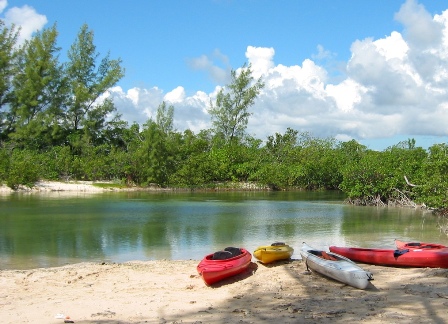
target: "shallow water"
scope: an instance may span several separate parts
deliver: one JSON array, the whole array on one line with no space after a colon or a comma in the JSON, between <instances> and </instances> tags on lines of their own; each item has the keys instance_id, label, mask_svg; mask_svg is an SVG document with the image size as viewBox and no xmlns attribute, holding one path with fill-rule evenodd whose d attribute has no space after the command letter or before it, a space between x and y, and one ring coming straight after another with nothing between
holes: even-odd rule
<instances>
[{"instance_id":1,"label":"shallow water","mask_svg":"<svg viewBox=\"0 0 448 324\"><path fill-rule=\"evenodd\" d=\"M122 262L134 260L185 259L200 260L204 255L228 246L240 246L252 251L259 245L267 245L277 241L286 242L296 250L292 258L300 258L299 250L303 241L317 248L327 248L331 245L394 248L394 239L437 242L448 245L448 237L439 230L439 219L431 214L420 210L400 208L353 207L343 203L344 196L337 192L232 192L210 193L167 193L127 192L123 193L113 193L66 195L62 193L42 194L14 194L0 197L0 269L25 269L57 266L85 261L100 262Z\"/></svg>"}]
</instances>

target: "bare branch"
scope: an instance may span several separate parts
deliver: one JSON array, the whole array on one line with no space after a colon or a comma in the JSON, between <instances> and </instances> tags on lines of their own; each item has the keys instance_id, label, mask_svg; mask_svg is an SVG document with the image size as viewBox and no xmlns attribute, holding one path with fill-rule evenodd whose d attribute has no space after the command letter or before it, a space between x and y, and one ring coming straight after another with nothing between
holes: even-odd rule
<instances>
[{"instance_id":1,"label":"bare branch","mask_svg":"<svg viewBox=\"0 0 448 324\"><path fill-rule=\"evenodd\" d=\"M404 178L406 182L409 186L416 187L421 185L416 185L409 182L406 176L404 176Z\"/></svg>"}]
</instances>

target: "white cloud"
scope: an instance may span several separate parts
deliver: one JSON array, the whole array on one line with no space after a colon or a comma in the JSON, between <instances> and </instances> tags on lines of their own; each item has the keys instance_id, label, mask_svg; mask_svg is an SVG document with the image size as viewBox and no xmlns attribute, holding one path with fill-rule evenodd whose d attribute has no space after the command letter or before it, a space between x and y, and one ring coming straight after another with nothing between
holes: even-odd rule
<instances>
[{"instance_id":1,"label":"white cloud","mask_svg":"<svg viewBox=\"0 0 448 324\"><path fill-rule=\"evenodd\" d=\"M334 98L337 107L340 111L344 112L348 112L354 109L355 105L361 102L363 95L368 91L365 87L351 79L347 78L347 79L336 85L331 84L327 85L326 90L329 96Z\"/></svg>"},{"instance_id":2,"label":"white cloud","mask_svg":"<svg viewBox=\"0 0 448 324\"><path fill-rule=\"evenodd\" d=\"M396 20L403 24L405 28L405 35L409 43L419 48L423 49L438 45L442 36L442 25L435 21L425 9L423 5L418 4L416 0L407 0L401 7L399 11L395 16Z\"/></svg>"},{"instance_id":3,"label":"white cloud","mask_svg":"<svg viewBox=\"0 0 448 324\"><path fill-rule=\"evenodd\" d=\"M132 88L126 92L119 86L109 89L109 94L122 116L122 118L130 123L135 123L143 124L151 118L155 119L157 108L163 100L163 92L156 87L149 89Z\"/></svg>"},{"instance_id":4,"label":"white cloud","mask_svg":"<svg viewBox=\"0 0 448 324\"><path fill-rule=\"evenodd\" d=\"M379 53L384 56L387 61L395 59L401 60L405 59L407 52L409 48L406 43L403 39L400 33L393 31L391 35L383 39L380 39L374 42L375 46L376 46Z\"/></svg>"},{"instance_id":5,"label":"white cloud","mask_svg":"<svg viewBox=\"0 0 448 324\"><path fill-rule=\"evenodd\" d=\"M133 88L125 92L120 86L109 89L109 95L113 100L119 112L124 120L131 124L135 122L139 124L143 124L151 118L155 119L159 105L164 101L169 105L175 106L174 127L180 131L189 129L195 132L210 128L210 119L207 112L208 103L210 99L209 95L199 91L194 95L186 98L183 87L178 87L172 91L164 95L162 91L156 87L149 89Z\"/></svg>"},{"instance_id":6,"label":"white cloud","mask_svg":"<svg viewBox=\"0 0 448 324\"><path fill-rule=\"evenodd\" d=\"M253 76L258 79L261 76L265 74L274 67L273 59L275 52L273 48L267 48L248 46L246 52L246 56L252 66Z\"/></svg>"},{"instance_id":7,"label":"white cloud","mask_svg":"<svg viewBox=\"0 0 448 324\"><path fill-rule=\"evenodd\" d=\"M173 90L165 95L164 100L170 102L174 104L177 103L181 103L185 98L185 91L183 87L179 86Z\"/></svg>"},{"instance_id":8,"label":"white cloud","mask_svg":"<svg viewBox=\"0 0 448 324\"><path fill-rule=\"evenodd\" d=\"M320 137L331 136L341 140L354 138L358 140L391 137L405 134L411 136L416 135L448 136L448 35L448 10L433 17L415 0L407 0L396 14L395 19L403 25L403 32L393 31L385 38L354 40L351 47L351 57L343 69L346 73L336 81L332 81L327 70L316 62L320 60L331 60L336 56L318 44L317 54L295 65L288 66L274 63L275 48L248 46L245 55L252 68L254 78L262 77L265 85L255 104L250 110L253 114L249 120L247 132L261 140L276 133L284 133L288 126L301 132L306 131ZM195 132L211 127L211 121L207 109L219 89L230 81L231 66L226 55L216 49L213 53L188 60L188 64L193 70L204 71L217 86L212 93L197 92L191 95L186 94L184 87L180 86L167 92L155 87L148 89L134 87L125 91L120 87L111 88L107 95L113 99L124 120L143 124L150 118L155 118L158 107L163 100L175 107L174 126L181 131L189 129ZM8 8L7 0L0 0L0 12L4 14L4 20L8 27L13 24L21 28L19 42L30 39L33 33L43 29L48 19L29 6Z\"/></svg>"},{"instance_id":9,"label":"white cloud","mask_svg":"<svg viewBox=\"0 0 448 324\"><path fill-rule=\"evenodd\" d=\"M6 8L8 3L7 4L7 0L0 0L0 13L2 13L5 8Z\"/></svg>"},{"instance_id":10,"label":"white cloud","mask_svg":"<svg viewBox=\"0 0 448 324\"><path fill-rule=\"evenodd\" d=\"M275 50L271 48L248 46L245 54L253 69L254 77L262 76L265 86L250 111L254 113L249 120L247 132L263 140L277 132L283 134L288 127L320 137L332 136L344 141L353 138L358 140L406 135L413 136L423 135L448 136L448 59L448 10L432 18L415 0L408 0L396 15L396 19L404 25L404 32L393 31L385 38L354 40L351 49L352 56L345 66L345 74L336 82L331 79L327 70L309 58L299 64L288 66L274 63ZM220 87L218 86L213 93L198 92L189 96L181 86L165 94L159 89L131 89L125 93L121 89L113 94L117 106L129 120L142 123L155 114L158 105L164 100L175 107L174 118L175 127L181 131L188 129L197 132L212 126L206 109ZM222 54L216 51L214 58L219 57L220 67L209 57L205 56L190 61L191 67L216 75L226 73L214 79L228 80L220 86L228 83L229 69ZM316 59L332 57L322 46Z\"/></svg>"},{"instance_id":11,"label":"white cloud","mask_svg":"<svg viewBox=\"0 0 448 324\"><path fill-rule=\"evenodd\" d=\"M218 84L227 83L229 80L229 73L231 69L227 57L220 52L220 51L216 49L211 56L203 55L199 57L187 60L187 64L193 69L196 70L205 71L211 80ZM219 64L220 66L216 65Z\"/></svg>"},{"instance_id":12,"label":"white cloud","mask_svg":"<svg viewBox=\"0 0 448 324\"><path fill-rule=\"evenodd\" d=\"M326 51L322 45L318 45L317 47L318 53L313 55L312 54L312 59L319 60L330 59L334 57L334 54L331 52L327 50Z\"/></svg>"},{"instance_id":13,"label":"white cloud","mask_svg":"<svg viewBox=\"0 0 448 324\"><path fill-rule=\"evenodd\" d=\"M5 12L5 16L4 20L7 26L15 25L16 27L20 27L20 33L18 39L18 43L21 44L26 40L30 39L33 33L42 29L48 21L45 15L42 15L36 12L34 8L25 5L22 7L13 7L9 9ZM4 5L3 10L8 2L4 1L0 3L0 8Z\"/></svg>"},{"instance_id":14,"label":"white cloud","mask_svg":"<svg viewBox=\"0 0 448 324\"><path fill-rule=\"evenodd\" d=\"M403 25L403 32L393 31L383 38L354 40L351 47L351 57L342 69L345 73L336 81L332 80L326 68L316 63L321 60L330 61L337 56L318 45L316 55L290 66L274 63L275 48L248 46L245 55L252 68L254 78L262 77L265 85L251 111L247 132L261 140L276 133L284 133L288 127L322 137L331 136L341 140L354 138L358 140L406 135L448 136L448 45L448 10L432 17L417 0L407 0L396 14L395 19ZM217 49L210 54L190 59L186 63L194 70L205 72L217 85L214 91L208 94L201 91L187 95L182 85L166 92L156 87L147 89L135 87L127 90L117 87L112 88L107 95L113 99L124 120L143 124L150 118L155 118L158 107L163 100L175 107L174 126L180 131L187 129L197 132L211 127L211 121L207 109L219 89L230 82L231 66L227 57ZM4 20L8 27L13 24L21 28L19 42L30 39L33 33L42 29L47 23L47 18L28 5L9 8L7 0L0 0L0 12L4 14Z\"/></svg>"}]
</instances>

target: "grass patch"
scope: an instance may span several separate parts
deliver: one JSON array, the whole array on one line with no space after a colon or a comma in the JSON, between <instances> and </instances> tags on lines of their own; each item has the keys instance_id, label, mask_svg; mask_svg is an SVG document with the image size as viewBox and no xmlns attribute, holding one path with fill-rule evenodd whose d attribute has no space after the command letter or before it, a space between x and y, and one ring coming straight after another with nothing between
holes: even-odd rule
<instances>
[{"instance_id":1,"label":"grass patch","mask_svg":"<svg viewBox=\"0 0 448 324\"><path fill-rule=\"evenodd\" d=\"M127 188L127 186L123 184L119 183L104 183L100 182L102 183L94 183L92 184L93 186L105 189L122 189Z\"/></svg>"}]
</instances>

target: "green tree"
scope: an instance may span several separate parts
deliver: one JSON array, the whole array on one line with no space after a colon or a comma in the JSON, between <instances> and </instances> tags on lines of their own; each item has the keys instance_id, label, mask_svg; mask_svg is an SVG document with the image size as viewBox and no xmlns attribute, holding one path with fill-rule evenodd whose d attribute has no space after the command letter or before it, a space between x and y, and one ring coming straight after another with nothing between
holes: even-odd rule
<instances>
[{"instance_id":1,"label":"green tree","mask_svg":"<svg viewBox=\"0 0 448 324\"><path fill-rule=\"evenodd\" d=\"M277 133L273 136L268 136L266 144L266 149L267 151L274 161L281 163L290 163L294 155L294 151L297 146L298 131L292 129L288 127L284 135Z\"/></svg>"},{"instance_id":2,"label":"green tree","mask_svg":"<svg viewBox=\"0 0 448 324\"><path fill-rule=\"evenodd\" d=\"M174 161L174 171L170 176L170 181L173 185L194 187L201 185L208 184L213 181L213 174L212 170L215 168L211 165L210 153L212 136L209 130L202 130L199 134L195 135L191 130L186 130L181 136L177 137L177 141L176 144L178 148Z\"/></svg>"},{"instance_id":3,"label":"green tree","mask_svg":"<svg viewBox=\"0 0 448 324\"><path fill-rule=\"evenodd\" d=\"M124 70L121 66L121 59L111 60L108 54L99 61L100 54L96 52L96 47L93 42L94 38L93 32L89 30L85 23L81 28L76 40L70 48L68 56L69 61L66 68L70 91L70 99L67 104L66 119L72 138L72 143L76 143L81 144L86 141L91 141L96 142L101 138L100 134L108 122L108 116L117 110L111 100L99 100L101 96L110 88L116 84L124 75ZM80 141L79 136L87 137L84 141Z\"/></svg>"},{"instance_id":4,"label":"green tree","mask_svg":"<svg viewBox=\"0 0 448 324\"><path fill-rule=\"evenodd\" d=\"M140 184L147 185L152 184L165 185L167 181L167 175L165 165L165 159L167 155L167 152L164 140L164 135L156 123L150 119L144 126L144 128L142 132L143 140L137 152L138 165L139 171L138 181Z\"/></svg>"},{"instance_id":5,"label":"green tree","mask_svg":"<svg viewBox=\"0 0 448 324\"><path fill-rule=\"evenodd\" d=\"M8 150L4 147L0 145L0 184L6 181L8 174L9 170L10 158L10 151Z\"/></svg>"},{"instance_id":6,"label":"green tree","mask_svg":"<svg viewBox=\"0 0 448 324\"><path fill-rule=\"evenodd\" d=\"M421 173L414 177L410 177L410 182L414 183L413 191L416 192L418 202L423 203L431 207L440 208L448 206L448 144L437 144L430 147L427 159L423 161Z\"/></svg>"},{"instance_id":7,"label":"green tree","mask_svg":"<svg viewBox=\"0 0 448 324\"><path fill-rule=\"evenodd\" d=\"M34 150L30 151L25 149L21 150L14 149L11 153L6 180L6 185L13 189L17 189L21 185L32 187L36 181L38 181L40 175L39 172L40 167L38 163L35 162L39 160L38 159Z\"/></svg>"},{"instance_id":8,"label":"green tree","mask_svg":"<svg viewBox=\"0 0 448 324\"><path fill-rule=\"evenodd\" d=\"M173 123L174 107L172 106L167 107L166 103L162 101L157 110L156 121L151 119L145 124L142 134L143 141L137 151L137 157L141 170L140 182L146 185L153 183L164 186L168 184L170 175L173 171L175 150L173 132L172 127Z\"/></svg>"},{"instance_id":9,"label":"green tree","mask_svg":"<svg viewBox=\"0 0 448 324\"><path fill-rule=\"evenodd\" d=\"M263 142L259 139L254 138L248 135L243 143L233 143L233 162L231 166L231 177L233 181L252 181L257 179L253 176L260 167L262 162L262 158L260 155L260 147Z\"/></svg>"},{"instance_id":10,"label":"green tree","mask_svg":"<svg viewBox=\"0 0 448 324\"><path fill-rule=\"evenodd\" d=\"M289 188L297 185L297 179L303 176L303 170L298 159L300 149L297 144L298 140L298 131L288 128L287 129L284 135L277 133L274 135L268 136L265 147L261 151L262 162L259 169L255 173L253 178L262 183L269 185L274 188Z\"/></svg>"},{"instance_id":11,"label":"green tree","mask_svg":"<svg viewBox=\"0 0 448 324\"><path fill-rule=\"evenodd\" d=\"M354 162L359 161L362 156L364 155L367 150L366 146L359 143L356 140L352 140L344 142L341 142L337 145L336 150L339 156L339 162L340 166L343 166L350 162Z\"/></svg>"},{"instance_id":12,"label":"green tree","mask_svg":"<svg viewBox=\"0 0 448 324\"><path fill-rule=\"evenodd\" d=\"M130 186L140 183L141 170L141 166L139 158L139 149L143 141L143 136L140 131L140 126L134 122L131 126L127 126L117 125L117 127L113 128L108 131L110 140L110 144L112 148L113 160L118 165L114 165L116 177L120 176L122 182Z\"/></svg>"},{"instance_id":13,"label":"green tree","mask_svg":"<svg viewBox=\"0 0 448 324\"><path fill-rule=\"evenodd\" d=\"M218 92L215 103L210 101L209 111L216 134L221 134L227 143L238 137L243 137L251 114L248 110L254 103L264 84L260 78L253 84L254 79L252 75L251 65L247 66L245 63L238 73L235 69L231 71L231 83Z\"/></svg>"},{"instance_id":14,"label":"green tree","mask_svg":"<svg viewBox=\"0 0 448 324\"><path fill-rule=\"evenodd\" d=\"M302 160L302 167L304 170L304 176L299 180L300 186L309 189L337 189L339 184L342 180L342 176L340 172L335 149L335 138L328 138L322 139L314 138L310 144L301 150Z\"/></svg>"},{"instance_id":15,"label":"green tree","mask_svg":"<svg viewBox=\"0 0 448 324\"><path fill-rule=\"evenodd\" d=\"M3 20L0 20L0 139L5 139L7 135L6 125L4 121L6 118L5 114L6 114L5 108L11 103L13 96L12 78L17 72L17 56L18 50L16 49L19 30L17 30L13 25L11 28L7 28Z\"/></svg>"},{"instance_id":16,"label":"green tree","mask_svg":"<svg viewBox=\"0 0 448 324\"><path fill-rule=\"evenodd\" d=\"M353 160L343 167L342 172L343 179L340 185L340 189L345 192L350 200L356 204L365 205L379 205L384 204L389 197L391 197L397 182L394 175L394 171L390 168L384 153L375 151L368 151L357 161Z\"/></svg>"},{"instance_id":17,"label":"green tree","mask_svg":"<svg viewBox=\"0 0 448 324\"><path fill-rule=\"evenodd\" d=\"M396 180L396 188L400 190L406 190L412 197L412 187L406 183L406 179L409 178L415 179L420 176L422 167L428 156L427 152L422 147L415 147L415 140L408 140L407 142L402 142L387 149L383 152L383 157Z\"/></svg>"},{"instance_id":18,"label":"green tree","mask_svg":"<svg viewBox=\"0 0 448 324\"><path fill-rule=\"evenodd\" d=\"M72 166L73 164L73 156L68 145L64 146L57 145L50 149L40 153L40 157L41 165L40 169L42 173L42 178L49 180L58 180L62 179L66 181L73 178L73 174L74 175Z\"/></svg>"},{"instance_id":19,"label":"green tree","mask_svg":"<svg viewBox=\"0 0 448 324\"><path fill-rule=\"evenodd\" d=\"M56 44L58 34L55 24L52 28L46 29L34 36L31 40L26 42L19 55L19 70L13 78L14 92L14 97L11 104L10 115L11 127L14 131L9 136L18 144L26 147L39 148L52 145L54 141L61 137L60 119L62 114L61 107L66 95L66 89L63 79L62 66L59 62L57 53L61 50Z\"/></svg>"},{"instance_id":20,"label":"green tree","mask_svg":"<svg viewBox=\"0 0 448 324\"><path fill-rule=\"evenodd\" d=\"M157 110L156 118L156 122L159 128L165 135L169 136L173 131L174 108L172 105L168 106L167 106L165 101L163 101L159 106Z\"/></svg>"}]
</instances>

